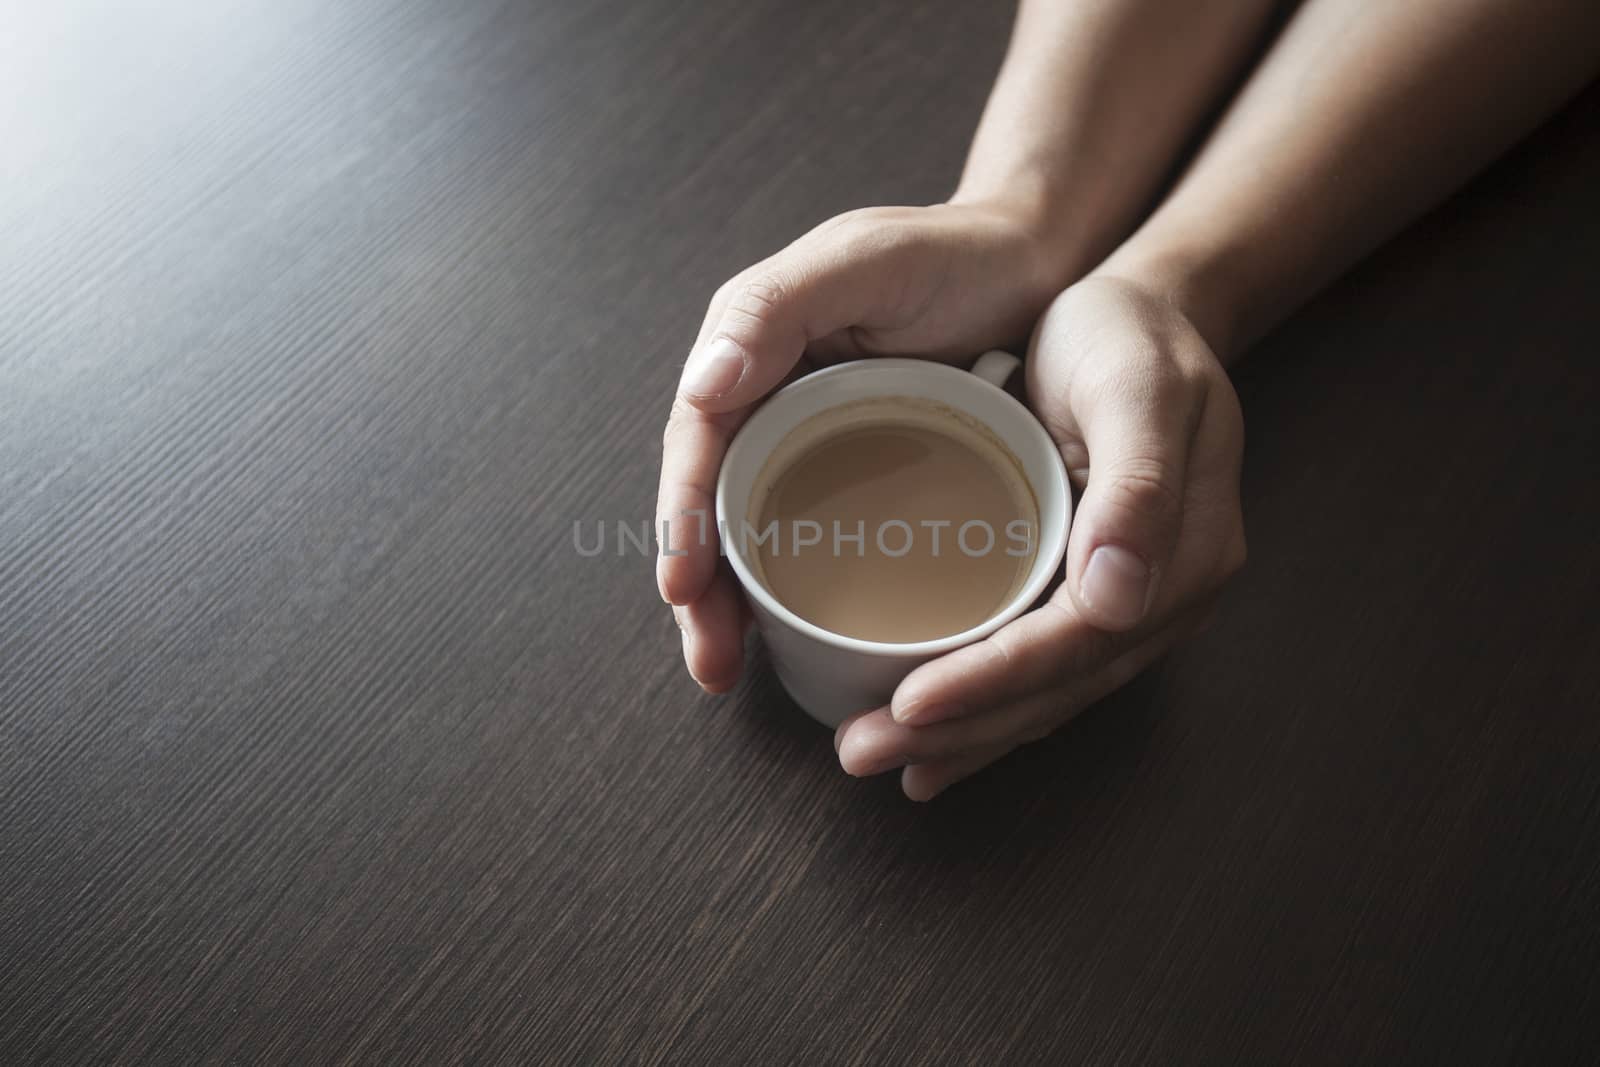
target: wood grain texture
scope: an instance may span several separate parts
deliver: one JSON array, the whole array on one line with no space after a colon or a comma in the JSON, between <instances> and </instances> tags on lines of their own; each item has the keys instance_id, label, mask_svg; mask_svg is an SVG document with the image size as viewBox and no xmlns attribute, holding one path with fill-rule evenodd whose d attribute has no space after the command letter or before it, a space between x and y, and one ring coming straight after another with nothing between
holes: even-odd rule
<instances>
[{"instance_id":1,"label":"wood grain texture","mask_svg":"<svg viewBox=\"0 0 1600 1067\"><path fill-rule=\"evenodd\" d=\"M1254 553L1217 626L1067 730L927 807L901 801L892 780L853 782L760 666L731 698L696 696L645 558L578 558L572 522L648 518L668 394L707 295L721 278L832 213L862 204L932 202L949 190L1005 40L1004 5L460 0L176 0L167 4L16 4L0 68L0 1063L1582 1063L1600 1043L1600 634L1597 616L1600 97L1592 91L1496 168L1281 329L1237 374L1249 426L1245 505Z\"/></svg>"}]
</instances>

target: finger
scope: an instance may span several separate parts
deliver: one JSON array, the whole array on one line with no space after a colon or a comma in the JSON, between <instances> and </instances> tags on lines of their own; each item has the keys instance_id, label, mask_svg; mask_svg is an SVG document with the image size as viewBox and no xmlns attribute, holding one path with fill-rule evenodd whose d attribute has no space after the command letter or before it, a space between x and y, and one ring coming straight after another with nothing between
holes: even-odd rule
<instances>
[{"instance_id":1,"label":"finger","mask_svg":"<svg viewBox=\"0 0 1600 1067\"><path fill-rule=\"evenodd\" d=\"M850 775L860 777L876 775L904 765L907 760L897 753L903 746L895 743L889 736L900 729L889 716L886 708L878 708L856 714L840 725L835 732L835 748L842 768Z\"/></svg>"},{"instance_id":2,"label":"finger","mask_svg":"<svg viewBox=\"0 0 1600 1067\"><path fill-rule=\"evenodd\" d=\"M841 723L835 730L833 737L833 743L836 754L839 754L843 737L855 721L873 713L876 709L866 709L850 716Z\"/></svg>"},{"instance_id":3,"label":"finger","mask_svg":"<svg viewBox=\"0 0 1600 1067\"><path fill-rule=\"evenodd\" d=\"M676 394L663 435L662 467L658 485L654 530L659 543L656 571L659 595L670 604L686 604L700 595L715 572L718 551L714 515L715 482L727 445L748 413L743 411L715 414L703 412ZM713 294L690 352L700 349L721 316L727 298L726 285Z\"/></svg>"},{"instance_id":4,"label":"finger","mask_svg":"<svg viewBox=\"0 0 1600 1067\"><path fill-rule=\"evenodd\" d=\"M691 675L703 689L711 693L727 692L737 682L743 663L743 637L746 624L742 606L742 598L732 574L724 568L717 571L703 595L687 605L674 607L674 614L683 633L683 650L686 665Z\"/></svg>"},{"instance_id":5,"label":"finger","mask_svg":"<svg viewBox=\"0 0 1600 1067\"><path fill-rule=\"evenodd\" d=\"M931 800L953 784L985 768L1011 752L1015 746L1002 744L976 749L952 758L908 766L902 771L901 780L902 791L908 799L919 803Z\"/></svg>"},{"instance_id":6,"label":"finger","mask_svg":"<svg viewBox=\"0 0 1600 1067\"><path fill-rule=\"evenodd\" d=\"M1200 392L1170 369L1154 369L1147 375L1125 374L1110 378L1074 410L1092 465L1069 538L1066 587L1084 619L1101 628L1120 632L1137 626L1147 614L1174 553L1182 524L1185 481L1190 446L1201 410Z\"/></svg>"},{"instance_id":7,"label":"finger","mask_svg":"<svg viewBox=\"0 0 1600 1067\"><path fill-rule=\"evenodd\" d=\"M984 639L915 668L897 688L891 700L893 719L910 727L965 717L1052 687L1101 665L1134 639L1131 635L1110 634L1087 623L1063 586L1041 607L1018 618Z\"/></svg>"},{"instance_id":8,"label":"finger","mask_svg":"<svg viewBox=\"0 0 1600 1067\"><path fill-rule=\"evenodd\" d=\"M688 359L679 388L680 395L705 412L727 412L754 402L778 385L811 343L849 327L869 323L895 311L904 294L901 262L912 246L892 239L887 228L871 231L847 220L836 220L813 231L778 254L735 277L720 290L713 304L717 319Z\"/></svg>"},{"instance_id":9,"label":"finger","mask_svg":"<svg viewBox=\"0 0 1600 1067\"><path fill-rule=\"evenodd\" d=\"M1057 439L1076 440L1089 461L1087 484L1078 503L1069 540L1065 586L1083 618L1102 629L1121 631L1135 628L1148 613L1170 565L1183 521L1190 452L1204 412L1210 373L1216 369L1202 340L1188 327L1117 290L1081 290L1101 293L1098 301L1073 298L1071 289L1048 310L1035 333L1032 363L1038 368L1033 385L1047 388L1050 366L1071 368L1058 395L1048 399L1060 409L1056 421ZM1104 322L1109 292L1113 319Z\"/></svg>"},{"instance_id":10,"label":"finger","mask_svg":"<svg viewBox=\"0 0 1600 1067\"><path fill-rule=\"evenodd\" d=\"M849 723L839 743L840 763L847 772L858 776L874 774L910 764L940 761L998 745L1014 745L1031 738L1031 728L1051 709L1072 697L1067 687L1057 687L1045 693L989 709L983 713L924 726L908 726L894 721L884 708ZM1063 722L1071 713L1063 705L1056 719Z\"/></svg>"},{"instance_id":11,"label":"finger","mask_svg":"<svg viewBox=\"0 0 1600 1067\"><path fill-rule=\"evenodd\" d=\"M1194 630L1204 615L1197 609L1157 631L1081 677L969 717L919 726L905 726L874 713L849 724L840 742L841 761L849 771L851 767L889 769L896 766L940 763L999 748L1007 748L1041 739L1108 694L1126 684Z\"/></svg>"},{"instance_id":12,"label":"finger","mask_svg":"<svg viewBox=\"0 0 1600 1067\"><path fill-rule=\"evenodd\" d=\"M659 593L667 603L682 605L700 596L716 570L721 548L715 517L715 486L728 443L751 413L749 408L721 414L710 414L676 401L664 435L662 468L658 490L655 531L660 540L656 572ZM779 387L815 369L808 359L799 360Z\"/></svg>"},{"instance_id":13,"label":"finger","mask_svg":"<svg viewBox=\"0 0 1600 1067\"><path fill-rule=\"evenodd\" d=\"M968 719L989 719L1000 709L1040 693L1050 693L1098 674L1106 665L1133 650L1173 634L1189 633L1209 608L1210 598L1182 609L1164 625L1146 632L1117 634L1100 631L1075 616L1070 601L1060 589L1051 601L982 641L921 666L904 680L893 696L893 718L906 729L928 731L937 725ZM964 734L953 734L957 748Z\"/></svg>"},{"instance_id":14,"label":"finger","mask_svg":"<svg viewBox=\"0 0 1600 1067\"><path fill-rule=\"evenodd\" d=\"M715 514L715 488L718 472L729 441L748 413L740 411L717 415L703 412L681 401L675 403L664 431L662 461L656 508L655 532L660 541L656 572L659 592L666 602L683 606L700 596L716 571L719 553Z\"/></svg>"}]
</instances>

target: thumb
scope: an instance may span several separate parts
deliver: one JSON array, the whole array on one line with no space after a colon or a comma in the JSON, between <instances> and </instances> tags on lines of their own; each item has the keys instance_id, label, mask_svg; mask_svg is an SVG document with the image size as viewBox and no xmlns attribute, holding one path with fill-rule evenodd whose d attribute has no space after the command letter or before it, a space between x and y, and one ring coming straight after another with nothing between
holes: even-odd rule
<instances>
[{"instance_id":1,"label":"thumb","mask_svg":"<svg viewBox=\"0 0 1600 1067\"><path fill-rule=\"evenodd\" d=\"M1090 458L1089 476L1069 538L1067 587L1084 620L1103 630L1124 631L1138 626L1147 616L1177 544L1183 520L1184 489L1189 447L1200 414L1181 388L1165 389L1145 380L1103 392L1077 419Z\"/></svg>"},{"instance_id":2,"label":"thumb","mask_svg":"<svg viewBox=\"0 0 1600 1067\"><path fill-rule=\"evenodd\" d=\"M888 261L894 250L890 245L852 240L847 226L825 225L769 259L740 274L720 288L712 302L700 338L685 367L678 391L698 409L713 413L730 411L757 401L785 378L813 340L868 320L881 310L896 272ZM876 248L870 255L859 252L863 244Z\"/></svg>"}]
</instances>

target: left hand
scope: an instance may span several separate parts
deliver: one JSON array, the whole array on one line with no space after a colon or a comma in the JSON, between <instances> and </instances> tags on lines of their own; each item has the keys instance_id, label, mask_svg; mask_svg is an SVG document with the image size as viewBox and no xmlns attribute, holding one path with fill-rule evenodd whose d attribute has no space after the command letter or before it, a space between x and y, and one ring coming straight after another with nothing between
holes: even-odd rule
<instances>
[{"instance_id":1,"label":"left hand","mask_svg":"<svg viewBox=\"0 0 1600 1067\"><path fill-rule=\"evenodd\" d=\"M691 675L709 693L729 690L742 671L743 632L751 617L730 568L721 561L714 523L695 524L714 510L715 485L726 446L743 421L768 393L811 363L894 355L955 361L1023 336L1061 286L1060 243L1046 240L1028 208L1014 203L971 201L922 207L883 207L858 210L832 219L724 284L713 297L665 428L656 528L669 543L657 561L658 586L683 631L683 654Z\"/></svg>"},{"instance_id":2,"label":"left hand","mask_svg":"<svg viewBox=\"0 0 1600 1067\"><path fill-rule=\"evenodd\" d=\"M1061 293L1038 323L1027 364L1029 403L1060 448L1075 486L1080 491L1066 555L1066 579L1046 603L981 641L921 666L901 683L888 706L863 712L840 726L835 739L841 764L852 775L869 775L903 767L902 786L908 798L925 801L1020 745L1044 737L1089 705L1126 683L1202 622L1223 585L1245 562L1245 544L1239 497L1243 418L1229 377L1207 343L1177 307L1138 284L1117 278L1090 277Z\"/></svg>"}]
</instances>

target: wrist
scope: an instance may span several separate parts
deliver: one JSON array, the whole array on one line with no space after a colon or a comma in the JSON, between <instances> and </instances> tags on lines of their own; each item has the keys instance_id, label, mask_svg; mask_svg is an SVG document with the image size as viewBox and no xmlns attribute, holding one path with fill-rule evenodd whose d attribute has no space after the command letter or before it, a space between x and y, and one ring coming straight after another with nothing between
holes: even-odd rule
<instances>
[{"instance_id":1,"label":"wrist","mask_svg":"<svg viewBox=\"0 0 1600 1067\"><path fill-rule=\"evenodd\" d=\"M1139 287L1174 308L1189 321L1225 367L1236 361L1247 338L1244 322L1245 310L1238 272L1229 268L1225 257L1191 242L1149 240L1141 234L1129 240L1094 270L1091 275L1118 279Z\"/></svg>"},{"instance_id":2,"label":"wrist","mask_svg":"<svg viewBox=\"0 0 1600 1067\"><path fill-rule=\"evenodd\" d=\"M1015 229L1026 244L1043 282L1053 296L1084 276L1096 260L1092 250L1086 247L1082 234L1071 232L1066 222L1072 215L1061 208L1059 195L1045 180L1017 177L996 188L991 182L981 187L965 180L948 201L951 206L988 212L1004 220Z\"/></svg>"}]
</instances>

